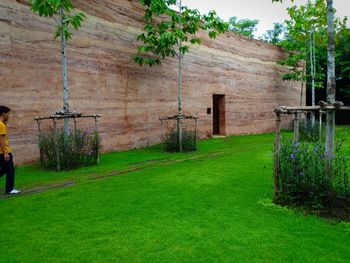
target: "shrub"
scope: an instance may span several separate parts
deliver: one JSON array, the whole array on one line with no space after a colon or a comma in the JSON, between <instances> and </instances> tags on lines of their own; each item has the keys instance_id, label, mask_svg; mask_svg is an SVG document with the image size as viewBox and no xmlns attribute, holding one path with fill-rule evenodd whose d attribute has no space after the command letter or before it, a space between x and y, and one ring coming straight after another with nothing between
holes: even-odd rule
<instances>
[{"instance_id":1,"label":"shrub","mask_svg":"<svg viewBox=\"0 0 350 263\"><path fill-rule=\"evenodd\" d=\"M177 129L173 128L170 132L165 135L164 143L164 147L165 151L174 152L178 152L179 150L179 133ZM185 129L183 129L183 133L182 134L183 138L182 145L183 151L189 152L192 151L196 151L197 149L197 142L196 144L197 138L197 133L194 131L189 131Z\"/></svg>"},{"instance_id":2,"label":"shrub","mask_svg":"<svg viewBox=\"0 0 350 263\"><path fill-rule=\"evenodd\" d=\"M299 137L300 141L307 142L317 142L321 140L324 141L326 132L325 130L325 126L326 125L322 124L321 131L321 139L320 136L320 129L319 122L316 121L314 125L312 123L310 119L304 119L299 121Z\"/></svg>"},{"instance_id":3,"label":"shrub","mask_svg":"<svg viewBox=\"0 0 350 263\"><path fill-rule=\"evenodd\" d=\"M51 131L46 133L42 133L39 137L39 147L41 154L40 162L43 168L48 169L57 169L57 149L58 149L60 168L62 170L68 170L84 166L95 165L98 161L98 155L100 148L100 139L98 134L96 131L90 132L86 130L77 129L73 132L66 134L62 131L55 132Z\"/></svg>"},{"instance_id":4,"label":"shrub","mask_svg":"<svg viewBox=\"0 0 350 263\"><path fill-rule=\"evenodd\" d=\"M320 213L326 212L331 214L337 211L341 210L349 215L350 200L349 197L349 171L347 165L347 158L343 155L342 142L337 142L336 152L331 161L326 159L324 153L324 146L319 143L310 143L302 142L294 145L289 139L281 144L279 164L280 164L280 171L279 182L280 188L279 199L279 203L284 205L301 206L309 210Z\"/></svg>"}]
</instances>

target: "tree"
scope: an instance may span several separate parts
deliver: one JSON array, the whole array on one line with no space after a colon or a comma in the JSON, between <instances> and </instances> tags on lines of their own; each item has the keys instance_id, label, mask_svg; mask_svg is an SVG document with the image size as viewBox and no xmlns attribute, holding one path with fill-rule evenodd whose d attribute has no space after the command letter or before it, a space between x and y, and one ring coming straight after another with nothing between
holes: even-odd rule
<instances>
[{"instance_id":1,"label":"tree","mask_svg":"<svg viewBox=\"0 0 350 263\"><path fill-rule=\"evenodd\" d=\"M259 20L251 19L239 19L235 16L234 16L229 19L229 30L235 32L236 32L242 35L252 38L254 37L254 32L258 31L257 30L257 26L259 22Z\"/></svg>"},{"instance_id":2,"label":"tree","mask_svg":"<svg viewBox=\"0 0 350 263\"><path fill-rule=\"evenodd\" d=\"M327 0L327 7L326 11L327 23L327 37L328 41L327 56L327 103L332 104L335 102L336 87L335 74L335 56L334 52L335 48L335 11L333 7L333 0ZM335 125L335 111L327 111L326 130L326 145L325 154L330 161L333 156L334 152ZM272 0L272 2L281 2L284 0ZM294 0L290 1L294 3Z\"/></svg>"},{"instance_id":3,"label":"tree","mask_svg":"<svg viewBox=\"0 0 350 263\"><path fill-rule=\"evenodd\" d=\"M198 10L192 9L182 5L182 0L140 0L145 9L144 18L146 23L144 27L144 32L138 36L137 40L142 42L138 49L138 53L132 60L141 66L144 65L152 66L161 64L162 60L168 57L178 57L178 116L183 115L183 59L185 54L189 52L191 44L201 44L202 40L195 35L200 30L206 30L210 38L215 38L220 34L228 30L228 24L218 17L213 10L206 15L201 15ZM178 118L177 126L179 137L179 148L182 152L182 125L181 118ZM175 5L178 8L178 12L172 9Z\"/></svg>"},{"instance_id":4,"label":"tree","mask_svg":"<svg viewBox=\"0 0 350 263\"><path fill-rule=\"evenodd\" d=\"M71 13L75 10L73 4L71 0L30 0L32 12L40 14L39 16L49 17L53 19L56 23L56 31L54 35L55 39L56 38L60 37L61 47L62 72L63 92L63 112L68 114L69 110L69 93L67 75L67 54L66 50L67 42L72 39L73 35L71 31L71 26L75 29L79 29L83 20L85 16L83 13L79 12L74 15ZM65 119L64 128L65 133L68 134L69 130L69 126L68 119Z\"/></svg>"},{"instance_id":5,"label":"tree","mask_svg":"<svg viewBox=\"0 0 350 263\"><path fill-rule=\"evenodd\" d=\"M335 22L334 24L335 16L335 11L333 7L333 0L327 0L327 32L328 40L327 73L327 103L332 104L335 102L336 89L335 70ZM326 120L326 145L325 154L329 160L332 158L334 154L335 127L335 111L327 111Z\"/></svg>"},{"instance_id":6,"label":"tree","mask_svg":"<svg viewBox=\"0 0 350 263\"><path fill-rule=\"evenodd\" d=\"M274 23L273 25L273 29L269 30L267 30L265 34L262 36L261 40L262 40L275 45L280 45L280 44L285 37L284 35L286 30L285 26L281 23Z\"/></svg>"},{"instance_id":7,"label":"tree","mask_svg":"<svg viewBox=\"0 0 350 263\"><path fill-rule=\"evenodd\" d=\"M315 96L315 88L321 88L323 83L324 75L322 69L318 66L316 54L321 55L326 50L326 40L324 36L326 29L326 8L324 0L316 0L313 4L310 0L304 5L287 8L290 19L285 21L286 25L287 39L279 44L289 51L292 51L287 60L281 62L281 64L292 66L294 75L284 75L285 79L300 80L309 80L312 91L312 106L316 105ZM297 69L302 61L305 61L303 70ZM315 125L315 115L312 113L312 124Z\"/></svg>"}]
</instances>

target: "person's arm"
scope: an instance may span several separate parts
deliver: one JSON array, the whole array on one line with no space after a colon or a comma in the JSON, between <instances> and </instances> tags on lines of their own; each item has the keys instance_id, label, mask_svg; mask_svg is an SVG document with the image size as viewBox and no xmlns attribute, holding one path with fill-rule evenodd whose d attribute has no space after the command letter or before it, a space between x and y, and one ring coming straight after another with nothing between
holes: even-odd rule
<instances>
[{"instance_id":1,"label":"person's arm","mask_svg":"<svg viewBox=\"0 0 350 263\"><path fill-rule=\"evenodd\" d=\"M0 148L1 150L4 154L4 158L7 163L10 159L9 153L6 152L5 145L5 135L0 135Z\"/></svg>"}]
</instances>

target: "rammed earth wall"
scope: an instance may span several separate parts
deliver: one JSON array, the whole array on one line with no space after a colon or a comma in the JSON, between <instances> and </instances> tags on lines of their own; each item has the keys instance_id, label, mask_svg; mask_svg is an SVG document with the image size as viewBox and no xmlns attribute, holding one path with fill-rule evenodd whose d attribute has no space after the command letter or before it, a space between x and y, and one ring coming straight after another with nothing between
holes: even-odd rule
<instances>
[{"instance_id":1,"label":"rammed earth wall","mask_svg":"<svg viewBox=\"0 0 350 263\"><path fill-rule=\"evenodd\" d=\"M75 0L76 7L87 14L87 18L80 30L76 32L68 47L68 61L70 97L70 109L88 114L93 113L102 113L100 125L103 147L103 151L118 151L158 143L160 139L160 126L159 117L177 113L177 60L168 58L161 66L151 68L135 66L131 61L137 47L136 37L142 30L142 9L137 0ZM262 42L241 37L230 32L213 41L201 33L204 38L203 46L197 46L184 58L184 113L198 116L201 138L213 133L213 114L207 114L207 108L213 108L213 94L225 95L225 129L221 133L231 135L268 132L274 130L274 120L273 109L279 105L298 105L300 100L300 83L281 82L281 74L286 70L275 62L286 55L281 49ZM5 104L13 109L12 119L8 125L9 136L16 156L17 163L31 162L38 158L36 122L32 119L36 116L48 115L63 107L59 41L53 39L54 22L31 13L27 0L0 0L0 104Z\"/></svg>"}]
</instances>

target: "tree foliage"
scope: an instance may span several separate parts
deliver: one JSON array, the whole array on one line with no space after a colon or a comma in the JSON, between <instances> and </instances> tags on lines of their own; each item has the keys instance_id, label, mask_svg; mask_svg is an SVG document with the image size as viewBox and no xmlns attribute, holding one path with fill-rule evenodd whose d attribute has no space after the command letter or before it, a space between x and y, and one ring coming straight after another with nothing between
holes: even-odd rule
<instances>
[{"instance_id":1,"label":"tree foliage","mask_svg":"<svg viewBox=\"0 0 350 263\"><path fill-rule=\"evenodd\" d=\"M280 23L274 23L273 25L273 29L269 30L267 30L265 34L262 36L261 40L262 40L275 45L278 45L284 40L286 31L284 24Z\"/></svg>"},{"instance_id":2,"label":"tree foliage","mask_svg":"<svg viewBox=\"0 0 350 263\"><path fill-rule=\"evenodd\" d=\"M285 39L279 42L278 45L290 52L288 58L278 63L289 66L291 71L283 76L283 80L298 80L310 78L311 72L307 69L307 74L303 76L303 71L300 64L304 61L308 64L310 63L310 41L314 41L317 56L316 57L316 76L315 76L317 88L323 87L323 83L326 73L326 68L324 63L320 62L327 58L327 48L328 42L325 36L327 31L327 25L326 4L324 0L317 0L313 3L309 0L305 5L297 6L293 6L287 9L290 18L285 21L286 33ZM336 18L335 23L337 33L343 30L346 26L346 18L342 19Z\"/></svg>"},{"instance_id":3,"label":"tree foliage","mask_svg":"<svg viewBox=\"0 0 350 263\"><path fill-rule=\"evenodd\" d=\"M61 36L63 31L66 42L72 38L73 34L71 30L71 26L75 29L79 29L85 17L85 14L80 12L73 14L72 13L74 10L74 6L71 0L30 0L31 8L34 13L38 13L40 17L41 16L53 18L56 22L56 31L54 35L56 39ZM60 17L62 9L64 10L63 17Z\"/></svg>"},{"instance_id":4,"label":"tree foliage","mask_svg":"<svg viewBox=\"0 0 350 263\"><path fill-rule=\"evenodd\" d=\"M344 30L338 35L337 44L336 60L340 66L338 70L337 74L339 78L349 78L350 76L350 29L348 28Z\"/></svg>"},{"instance_id":5,"label":"tree foliage","mask_svg":"<svg viewBox=\"0 0 350 263\"><path fill-rule=\"evenodd\" d=\"M313 36L310 34L313 32L315 37L315 41L317 44L317 54L324 51L326 47L326 38L324 38L326 27L326 8L323 0L317 0L314 6L309 0L306 5L300 6L294 6L287 9L290 19L285 21L287 34L285 40L280 42L280 46L289 51L290 53L287 59L279 62L282 64L291 67L291 73L288 73L283 76L283 80L299 80L311 74L308 69L309 74L303 75L303 71L300 65L302 61L310 64L310 53L309 44ZM323 76L319 76L319 81ZM316 72L320 72L319 68Z\"/></svg>"},{"instance_id":6,"label":"tree foliage","mask_svg":"<svg viewBox=\"0 0 350 263\"><path fill-rule=\"evenodd\" d=\"M134 57L133 61L138 64L152 66L156 64L160 64L162 59L169 57L182 56L189 52L190 44L201 44L202 40L195 35L200 30L206 30L211 38L215 38L221 33L227 31L228 25L212 11L205 15L200 14L198 10L189 8L185 6L180 5L179 1L175 0L141 0L141 4L145 7L145 11L144 18L146 23L144 27L143 33L138 36L138 41L142 42L138 49L138 55ZM172 9L175 6L181 8L180 13Z\"/></svg>"},{"instance_id":7,"label":"tree foliage","mask_svg":"<svg viewBox=\"0 0 350 263\"><path fill-rule=\"evenodd\" d=\"M343 30L339 33L337 38L336 55L336 74L337 80L339 80L342 84L339 88L344 94L345 92L346 97L350 98L350 29L348 28L344 30Z\"/></svg>"},{"instance_id":8,"label":"tree foliage","mask_svg":"<svg viewBox=\"0 0 350 263\"><path fill-rule=\"evenodd\" d=\"M229 19L229 30L235 32L236 32L242 35L252 38L254 37L254 33L257 31L257 27L259 22L259 20L253 19L239 19L235 16L234 16Z\"/></svg>"}]
</instances>

